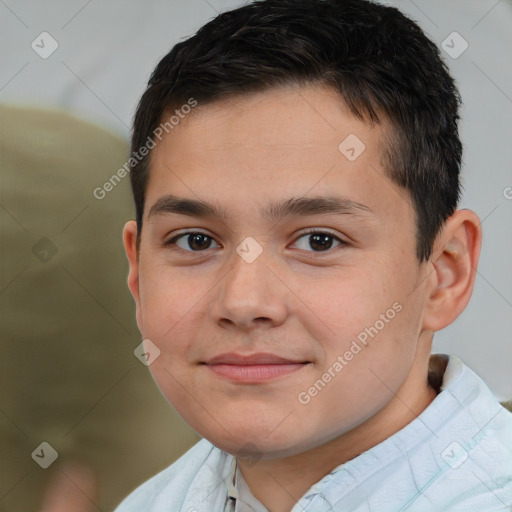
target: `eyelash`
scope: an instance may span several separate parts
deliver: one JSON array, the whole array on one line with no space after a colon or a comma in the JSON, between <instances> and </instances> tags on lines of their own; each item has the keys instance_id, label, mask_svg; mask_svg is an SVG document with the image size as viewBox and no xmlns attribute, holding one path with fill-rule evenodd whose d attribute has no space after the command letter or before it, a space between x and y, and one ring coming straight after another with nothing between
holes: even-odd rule
<instances>
[{"instance_id":1,"label":"eyelash","mask_svg":"<svg viewBox=\"0 0 512 512\"><path fill-rule=\"evenodd\" d=\"M336 236L330 233L323 230L310 230L300 234L296 239L294 243L295 243L300 239L308 235L318 234L327 235L340 243L337 247L330 248L323 251L305 251L320 255L326 253L331 253L334 249L343 247L348 245L348 243ZM180 239L187 236L192 235L198 234L202 235L207 238L214 240L211 236L205 234L205 233L194 231L188 231L180 234L176 236L165 242L164 241L164 246L169 247L174 245ZM186 250L176 246L176 248L172 248L183 252L194 253L201 253L207 251L208 249L200 251Z\"/></svg>"}]
</instances>

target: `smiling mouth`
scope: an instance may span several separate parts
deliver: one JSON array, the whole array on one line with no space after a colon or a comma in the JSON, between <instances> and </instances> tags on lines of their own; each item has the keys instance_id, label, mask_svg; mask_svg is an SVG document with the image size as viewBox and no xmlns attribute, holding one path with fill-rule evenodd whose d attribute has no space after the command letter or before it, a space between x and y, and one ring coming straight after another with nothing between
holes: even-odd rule
<instances>
[{"instance_id":1,"label":"smiling mouth","mask_svg":"<svg viewBox=\"0 0 512 512\"><path fill-rule=\"evenodd\" d=\"M303 368L311 362L309 361L301 361L284 358L273 354L265 353L258 353L250 355L245 355L234 353L225 353L217 356L202 364L219 376L237 382L255 383L267 381L288 375Z\"/></svg>"}]
</instances>

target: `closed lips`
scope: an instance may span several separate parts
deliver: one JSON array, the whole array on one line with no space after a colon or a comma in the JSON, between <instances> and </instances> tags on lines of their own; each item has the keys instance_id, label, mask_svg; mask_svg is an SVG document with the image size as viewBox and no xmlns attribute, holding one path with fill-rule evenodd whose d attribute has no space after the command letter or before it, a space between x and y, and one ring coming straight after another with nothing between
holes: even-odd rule
<instances>
[{"instance_id":1,"label":"closed lips","mask_svg":"<svg viewBox=\"0 0 512 512\"><path fill-rule=\"evenodd\" d=\"M205 363L210 365L217 364L246 365L255 365L288 364L304 364L310 362L301 360L284 358L273 354L265 353L260 353L249 355L244 355L233 353L223 353L212 358Z\"/></svg>"}]
</instances>

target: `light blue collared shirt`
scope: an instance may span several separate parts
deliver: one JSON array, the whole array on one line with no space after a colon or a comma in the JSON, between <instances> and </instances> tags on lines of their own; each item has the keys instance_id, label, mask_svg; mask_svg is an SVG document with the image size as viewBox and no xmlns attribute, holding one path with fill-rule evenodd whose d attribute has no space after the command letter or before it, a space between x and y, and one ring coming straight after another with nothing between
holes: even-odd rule
<instances>
[{"instance_id":1,"label":"light blue collared shirt","mask_svg":"<svg viewBox=\"0 0 512 512\"><path fill-rule=\"evenodd\" d=\"M308 490L290 512L510 512L512 508L512 414L502 407L482 380L456 357L450 356L440 393L418 417L392 436L351 460L337 467ZM130 494L114 512L269 512L252 494L239 469L234 457L202 439L173 464L147 481Z\"/></svg>"}]
</instances>

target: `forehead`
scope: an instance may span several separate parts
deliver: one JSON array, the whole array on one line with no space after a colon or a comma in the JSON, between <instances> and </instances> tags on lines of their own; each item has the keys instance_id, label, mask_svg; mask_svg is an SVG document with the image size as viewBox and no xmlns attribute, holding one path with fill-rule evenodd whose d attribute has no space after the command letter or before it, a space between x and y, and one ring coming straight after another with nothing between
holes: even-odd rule
<instances>
[{"instance_id":1,"label":"forehead","mask_svg":"<svg viewBox=\"0 0 512 512\"><path fill-rule=\"evenodd\" d=\"M227 205L226 209L251 211L251 205L258 206L258 211L265 211L263 206L293 197L342 195L348 200L366 205L371 210L397 210L397 216L409 212L410 203L406 192L391 182L384 171L387 132L384 124L369 124L354 116L336 91L326 86L290 87L229 98L204 105L199 104L191 113L183 117L152 151L148 184L146 194L146 217L154 204L166 193Z\"/></svg>"}]
</instances>

